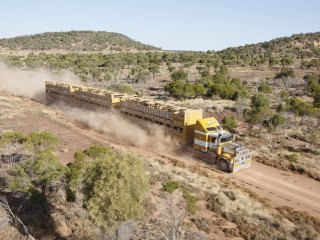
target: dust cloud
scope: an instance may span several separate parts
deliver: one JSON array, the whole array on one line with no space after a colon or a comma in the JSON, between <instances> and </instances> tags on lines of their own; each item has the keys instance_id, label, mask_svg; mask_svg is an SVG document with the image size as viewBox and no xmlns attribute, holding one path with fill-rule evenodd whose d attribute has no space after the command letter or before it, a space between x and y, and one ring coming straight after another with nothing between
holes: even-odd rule
<instances>
[{"instance_id":1,"label":"dust cloud","mask_svg":"<svg viewBox=\"0 0 320 240\"><path fill-rule=\"evenodd\" d=\"M72 108L68 106L62 106L61 103L55 106L56 109L74 120L86 125L90 128L102 133L106 136L108 140L118 144L139 147L156 151L157 152L172 153L177 149L178 145L170 136L165 134L164 129L155 124L148 124L144 123L143 127L136 124L127 119L115 110L105 110L105 112L101 112L81 109L77 108Z\"/></svg>"},{"instance_id":2,"label":"dust cloud","mask_svg":"<svg viewBox=\"0 0 320 240\"><path fill-rule=\"evenodd\" d=\"M27 97L35 100L42 103L46 103L45 90L45 81L61 81L71 83L78 83L79 81L73 73L67 71L58 73L53 73L48 70L44 69L33 70L35 71L18 69L13 67L10 67L0 61L0 89L9 92L14 95L18 96Z\"/></svg>"},{"instance_id":3,"label":"dust cloud","mask_svg":"<svg viewBox=\"0 0 320 240\"><path fill-rule=\"evenodd\" d=\"M101 132L111 141L120 144L146 148L154 150L158 152L164 152L173 151L177 145L170 137L164 133L164 129L157 125L153 124L148 125L143 122L143 127L138 126L114 110L97 111L93 111L75 108L68 106L61 102L58 104L53 105L57 111L97 131ZM59 81L72 84L76 84L80 82L72 72L54 73L45 69L40 69L32 71L13 68L6 65L0 62L0 90L4 90L14 95L30 98L42 103L46 103L45 81Z\"/></svg>"}]
</instances>

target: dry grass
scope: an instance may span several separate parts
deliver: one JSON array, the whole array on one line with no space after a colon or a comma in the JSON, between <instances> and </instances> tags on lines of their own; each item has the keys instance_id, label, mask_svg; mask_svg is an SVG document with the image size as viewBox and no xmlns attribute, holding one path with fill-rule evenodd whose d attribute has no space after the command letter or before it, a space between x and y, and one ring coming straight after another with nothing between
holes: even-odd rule
<instances>
[{"instance_id":1,"label":"dry grass","mask_svg":"<svg viewBox=\"0 0 320 240\"><path fill-rule=\"evenodd\" d=\"M316 180L320 181L320 157L319 159L320 151L318 146L311 141L311 135L318 127L318 121L314 118L307 118L302 124L300 117L295 117L291 114L287 114L287 124L279 130L277 134L267 134L264 130L258 139L254 133L252 137L245 136L243 139L247 147L253 151L253 155L256 160L267 165L275 167L283 170L297 172L301 174L304 174ZM289 158L293 154L297 155L296 159ZM270 136L272 140L272 148L270 148ZM256 132L255 128L252 132Z\"/></svg>"},{"instance_id":2,"label":"dry grass","mask_svg":"<svg viewBox=\"0 0 320 240\"><path fill-rule=\"evenodd\" d=\"M315 240L319 235L318 222L308 215L301 215L299 222L282 211L277 212L256 195L238 188L229 182L225 182L223 178L217 178L212 174L209 173L203 174L200 168L184 165L185 168L175 167L162 161L160 162L155 159L145 159L146 164L151 175L158 181L167 182L168 180L177 181L189 187L198 197L199 201L206 202L206 211L210 211L219 216L227 220L226 224L217 227L217 220L209 223L207 218L195 218L192 223L202 232L211 231L212 224L220 229L223 233L225 237L241 237L245 239L284 239L288 237L291 239L302 239L303 236L312 236ZM311 218L314 224L303 230L302 226L307 226ZM225 227L231 223L235 224L234 227ZM204 211L202 208L201 213L202 216Z\"/></svg>"}]
</instances>

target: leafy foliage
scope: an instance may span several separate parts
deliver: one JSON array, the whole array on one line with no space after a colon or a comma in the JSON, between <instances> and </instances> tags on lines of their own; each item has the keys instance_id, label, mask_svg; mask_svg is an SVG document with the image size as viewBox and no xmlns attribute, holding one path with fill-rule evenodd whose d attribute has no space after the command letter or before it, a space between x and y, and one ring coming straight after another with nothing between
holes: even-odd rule
<instances>
[{"instance_id":1,"label":"leafy foliage","mask_svg":"<svg viewBox=\"0 0 320 240\"><path fill-rule=\"evenodd\" d=\"M196 205L196 204L198 200L198 198L196 196L192 195L188 192L185 192L183 195L183 196L187 203L187 208L188 212L192 213L190 214L195 214L198 209Z\"/></svg>"},{"instance_id":2,"label":"leafy foliage","mask_svg":"<svg viewBox=\"0 0 320 240\"><path fill-rule=\"evenodd\" d=\"M179 182L175 181L168 181L162 188L163 191L170 193L174 192L175 190L179 188L180 184Z\"/></svg>"},{"instance_id":3,"label":"leafy foliage","mask_svg":"<svg viewBox=\"0 0 320 240\"><path fill-rule=\"evenodd\" d=\"M195 96L193 97L208 95L208 96L217 95L224 99L230 99L234 100L240 97L248 97L249 93L245 86L240 79L233 78L230 82L229 77L228 69L225 67L221 67L214 75L206 74L206 76L197 83L189 83L187 80L187 74L182 70L178 70L174 72L171 75L173 82L167 84L165 90L171 95L178 98L183 97L185 98Z\"/></svg>"},{"instance_id":4,"label":"leafy foliage","mask_svg":"<svg viewBox=\"0 0 320 240\"><path fill-rule=\"evenodd\" d=\"M61 179L65 173L65 168L60 162L58 158L54 156L52 152L48 150L43 151L39 152L33 157L23 162L12 169L10 173L12 177L11 178L9 184L10 189L14 191L21 191L30 194L34 192L41 192L43 197L46 197L48 187L54 187Z\"/></svg>"},{"instance_id":5,"label":"leafy foliage","mask_svg":"<svg viewBox=\"0 0 320 240\"><path fill-rule=\"evenodd\" d=\"M260 93L256 93L258 94L253 95L251 99L251 106L253 110L257 110L257 111L263 108L269 108L270 104L269 98L265 95Z\"/></svg>"},{"instance_id":6,"label":"leafy foliage","mask_svg":"<svg viewBox=\"0 0 320 240\"><path fill-rule=\"evenodd\" d=\"M153 74L153 78L155 78L157 72L158 74L160 67L158 64L151 63L153 64L150 64L148 70L149 68L149 71Z\"/></svg>"},{"instance_id":7,"label":"leafy foliage","mask_svg":"<svg viewBox=\"0 0 320 240\"><path fill-rule=\"evenodd\" d=\"M245 86L240 79L233 78L230 82L229 77L229 73L227 68L225 67L221 67L219 71L215 72L217 73L212 76L208 76L201 81L205 82L205 86L208 90L208 95L219 95L221 98L226 99L236 100L239 97L248 97L249 93Z\"/></svg>"},{"instance_id":8,"label":"leafy foliage","mask_svg":"<svg viewBox=\"0 0 320 240\"><path fill-rule=\"evenodd\" d=\"M272 87L266 84L261 84L258 88L258 90L259 92L268 94L272 93Z\"/></svg>"},{"instance_id":9,"label":"leafy foliage","mask_svg":"<svg viewBox=\"0 0 320 240\"><path fill-rule=\"evenodd\" d=\"M0 147L1 147L6 144L11 143L9 144L14 144L18 143L21 144L25 142L27 138L20 133L16 132L4 132L0 137Z\"/></svg>"},{"instance_id":10,"label":"leafy foliage","mask_svg":"<svg viewBox=\"0 0 320 240\"><path fill-rule=\"evenodd\" d=\"M57 145L59 141L58 138L51 133L49 132L43 132L39 133L32 133L28 135L28 137L32 143L36 151L41 151L45 149L52 149Z\"/></svg>"},{"instance_id":11,"label":"leafy foliage","mask_svg":"<svg viewBox=\"0 0 320 240\"><path fill-rule=\"evenodd\" d=\"M71 189L68 190L73 201L73 189L79 189L84 195L84 203L88 209L92 220L101 227L107 227L107 231L112 231L118 226L119 222L140 217L143 215L143 206L144 196L147 190L148 184L148 179L144 172L142 164L138 157L130 154L121 153L99 145L95 145L83 151L84 156L78 153L77 156L82 156L69 166L69 182ZM93 158L95 161L89 161L89 158Z\"/></svg>"},{"instance_id":12,"label":"leafy foliage","mask_svg":"<svg viewBox=\"0 0 320 240\"><path fill-rule=\"evenodd\" d=\"M308 74L304 76L304 80L307 81L307 89L310 94L311 94L314 99L314 106L318 108L320 108L320 74Z\"/></svg>"},{"instance_id":13,"label":"leafy foliage","mask_svg":"<svg viewBox=\"0 0 320 240\"><path fill-rule=\"evenodd\" d=\"M264 125L269 131L269 132L273 132L277 130L280 126L283 126L286 122L287 121L285 117L281 114L274 114L269 120L265 120Z\"/></svg>"},{"instance_id":14,"label":"leafy foliage","mask_svg":"<svg viewBox=\"0 0 320 240\"><path fill-rule=\"evenodd\" d=\"M180 79L173 81L173 82L166 85L165 90L171 95L175 97L179 98L183 97L184 98L194 97L201 96L205 95L207 91L206 91L205 87L199 84L194 84L190 83L185 80Z\"/></svg>"},{"instance_id":15,"label":"leafy foliage","mask_svg":"<svg viewBox=\"0 0 320 240\"><path fill-rule=\"evenodd\" d=\"M232 132L237 128L238 124L237 120L235 116L227 115L229 116L225 116L222 121L222 124L225 129Z\"/></svg>"},{"instance_id":16,"label":"leafy foliage","mask_svg":"<svg viewBox=\"0 0 320 240\"><path fill-rule=\"evenodd\" d=\"M300 155L296 153L294 153L289 155L288 154L287 159L291 162L296 162L298 159L299 161Z\"/></svg>"},{"instance_id":17,"label":"leafy foliage","mask_svg":"<svg viewBox=\"0 0 320 240\"><path fill-rule=\"evenodd\" d=\"M319 115L319 110L313 107L313 105L309 103L305 102L301 100L296 97L294 97L289 101L288 108L291 111L296 115L303 117L306 116L316 116L318 113Z\"/></svg>"},{"instance_id":18,"label":"leafy foliage","mask_svg":"<svg viewBox=\"0 0 320 240\"><path fill-rule=\"evenodd\" d=\"M273 112L270 108L270 103L269 98L265 95L261 93L257 93L252 96L251 101L251 108L253 108L245 113L246 117L248 121L251 126L257 125L259 126L258 137L260 136L260 132L265 122L269 120L273 113Z\"/></svg>"},{"instance_id":19,"label":"leafy foliage","mask_svg":"<svg viewBox=\"0 0 320 240\"><path fill-rule=\"evenodd\" d=\"M121 85L117 84L113 84L108 87L108 88L114 91L121 93L126 93L130 95L133 95L138 93L132 88L128 85Z\"/></svg>"},{"instance_id":20,"label":"leafy foliage","mask_svg":"<svg viewBox=\"0 0 320 240\"><path fill-rule=\"evenodd\" d=\"M178 70L176 70L171 73L171 78L173 81L182 80L187 80L188 75L184 70L180 69Z\"/></svg>"}]
</instances>

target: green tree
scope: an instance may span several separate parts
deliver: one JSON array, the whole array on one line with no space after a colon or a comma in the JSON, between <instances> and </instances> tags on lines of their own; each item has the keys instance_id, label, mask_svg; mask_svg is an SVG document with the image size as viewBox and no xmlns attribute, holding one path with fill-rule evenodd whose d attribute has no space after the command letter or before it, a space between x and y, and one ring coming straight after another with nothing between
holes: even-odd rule
<instances>
[{"instance_id":1,"label":"green tree","mask_svg":"<svg viewBox=\"0 0 320 240\"><path fill-rule=\"evenodd\" d=\"M186 80L184 80L178 79L180 80L176 80L170 83L165 86L165 91L169 92L169 94L179 98L179 97L183 97L185 94L185 87L187 83Z\"/></svg>"},{"instance_id":2,"label":"green tree","mask_svg":"<svg viewBox=\"0 0 320 240\"><path fill-rule=\"evenodd\" d=\"M222 121L222 124L225 129L231 132L235 131L236 127L237 129L238 124L237 120L235 116L231 116L231 115L229 116L225 116Z\"/></svg>"},{"instance_id":3,"label":"green tree","mask_svg":"<svg viewBox=\"0 0 320 240\"><path fill-rule=\"evenodd\" d=\"M290 56L287 56L283 57L280 61L281 65L283 69L287 67L288 67L293 64L293 60Z\"/></svg>"},{"instance_id":4,"label":"green tree","mask_svg":"<svg viewBox=\"0 0 320 240\"><path fill-rule=\"evenodd\" d=\"M65 167L61 164L58 158L49 150L45 150L40 152L39 152L34 156L18 165L13 168L10 173L11 177L9 182L9 186L11 190L17 191L21 191L27 193L31 195L40 192L44 200L47 198L47 191L49 187L56 187L60 183L62 179L65 175L66 171Z\"/></svg>"},{"instance_id":5,"label":"green tree","mask_svg":"<svg viewBox=\"0 0 320 240\"><path fill-rule=\"evenodd\" d=\"M7 144L21 144L25 142L28 139L20 133L16 132L3 132L5 133L1 134L0 141L0 148Z\"/></svg>"},{"instance_id":6,"label":"green tree","mask_svg":"<svg viewBox=\"0 0 320 240\"><path fill-rule=\"evenodd\" d=\"M187 82L184 87L184 92L183 96L187 98L191 97L195 95L194 86L193 84Z\"/></svg>"},{"instance_id":7,"label":"green tree","mask_svg":"<svg viewBox=\"0 0 320 240\"><path fill-rule=\"evenodd\" d=\"M83 191L85 196L85 204L93 221L97 224L102 227L107 225L110 233L118 226L119 222L143 216L144 205L143 207L144 198L148 185L148 180L144 172L142 164L139 158L133 155L111 151L95 160L88 169L85 174Z\"/></svg>"},{"instance_id":8,"label":"green tree","mask_svg":"<svg viewBox=\"0 0 320 240\"><path fill-rule=\"evenodd\" d=\"M319 111L315 108L312 105L312 104L305 102L301 100L296 97L295 97L291 99L288 104L288 109L292 111L295 115L300 116L301 116L301 124L302 122L306 116L316 116Z\"/></svg>"},{"instance_id":9,"label":"green tree","mask_svg":"<svg viewBox=\"0 0 320 240\"><path fill-rule=\"evenodd\" d=\"M316 76L312 76L308 82L307 85L307 89L308 91L314 99L314 106L318 108L320 108L320 85L318 80Z\"/></svg>"},{"instance_id":10,"label":"green tree","mask_svg":"<svg viewBox=\"0 0 320 240\"><path fill-rule=\"evenodd\" d=\"M279 127L283 126L286 122L286 118L281 114L277 114L273 115L266 123L267 127L268 128L270 132L275 132L277 131Z\"/></svg>"},{"instance_id":11,"label":"green tree","mask_svg":"<svg viewBox=\"0 0 320 240\"><path fill-rule=\"evenodd\" d=\"M258 110L262 108L269 108L270 104L269 98L265 95L261 93L256 93L258 94L253 95L251 99L251 106L253 110Z\"/></svg>"},{"instance_id":12,"label":"green tree","mask_svg":"<svg viewBox=\"0 0 320 240\"><path fill-rule=\"evenodd\" d=\"M59 140L56 136L49 132L42 132L40 133L32 133L28 135L28 137L32 143L35 149L35 151L42 151L46 149L50 149L52 150L59 142Z\"/></svg>"},{"instance_id":13,"label":"green tree","mask_svg":"<svg viewBox=\"0 0 320 240\"><path fill-rule=\"evenodd\" d=\"M256 93L258 94L253 95L251 99L251 105L252 109L246 115L250 125L252 126L257 125L258 127L258 137L260 137L260 133L262 129L263 125L264 122L269 119L272 114L272 110L270 108L270 102L267 96L261 93Z\"/></svg>"},{"instance_id":14,"label":"green tree","mask_svg":"<svg viewBox=\"0 0 320 240\"><path fill-rule=\"evenodd\" d=\"M195 97L202 96L206 94L207 92L206 88L202 85L198 84L194 84L194 91Z\"/></svg>"},{"instance_id":15,"label":"green tree","mask_svg":"<svg viewBox=\"0 0 320 240\"><path fill-rule=\"evenodd\" d=\"M172 72L170 76L172 77L170 78L174 81L179 80L187 80L188 75L184 70L180 69L178 70L176 70Z\"/></svg>"},{"instance_id":16,"label":"green tree","mask_svg":"<svg viewBox=\"0 0 320 240\"><path fill-rule=\"evenodd\" d=\"M150 64L149 67L149 71L153 74L153 78L155 78L157 72L158 74L159 72L160 66L157 64Z\"/></svg>"}]
</instances>

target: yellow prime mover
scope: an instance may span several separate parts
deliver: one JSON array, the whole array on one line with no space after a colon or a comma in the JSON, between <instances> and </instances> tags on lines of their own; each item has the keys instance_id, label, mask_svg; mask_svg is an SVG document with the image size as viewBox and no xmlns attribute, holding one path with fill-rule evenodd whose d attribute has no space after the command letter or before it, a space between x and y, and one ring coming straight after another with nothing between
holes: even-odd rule
<instances>
[{"instance_id":1,"label":"yellow prime mover","mask_svg":"<svg viewBox=\"0 0 320 240\"><path fill-rule=\"evenodd\" d=\"M46 94L48 102L63 101L78 107L83 107L93 109L106 110L112 108L116 109L127 118L139 124L146 125L144 124L149 123L160 125L165 129L166 133L172 136L181 143L185 150L190 152L197 157L213 163L217 163L221 170L227 172L235 172L251 166L251 154L245 147L235 142L235 135L225 131L214 117L208 118L203 118L203 111L199 109L195 109L183 108L173 104L169 104L139 97L129 97L124 94L122 94L101 89L79 85L70 85L65 83L55 82L46 82Z\"/></svg>"},{"instance_id":2,"label":"yellow prime mover","mask_svg":"<svg viewBox=\"0 0 320 240\"><path fill-rule=\"evenodd\" d=\"M225 131L214 117L209 117L211 118L198 119L195 125L194 130L194 138L193 147L190 152L197 151L201 154L194 154L207 160L216 162L220 170L225 171L235 172L240 170L251 166L251 153L243 146L235 142L235 134Z\"/></svg>"}]
</instances>

